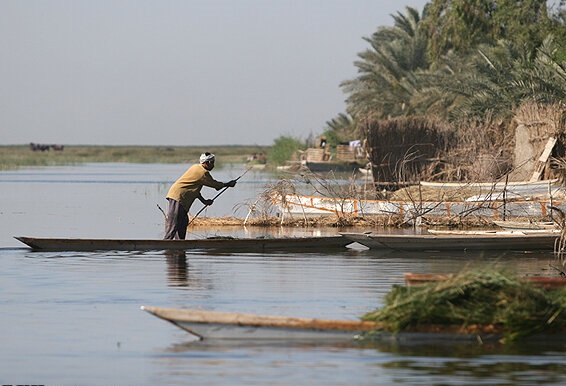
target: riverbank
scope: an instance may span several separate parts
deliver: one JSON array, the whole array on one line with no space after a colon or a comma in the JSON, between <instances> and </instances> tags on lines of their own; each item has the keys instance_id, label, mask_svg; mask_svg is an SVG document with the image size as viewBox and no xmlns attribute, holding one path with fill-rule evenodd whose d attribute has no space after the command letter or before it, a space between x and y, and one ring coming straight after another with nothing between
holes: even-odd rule
<instances>
[{"instance_id":1,"label":"riverbank","mask_svg":"<svg viewBox=\"0 0 566 386\"><path fill-rule=\"evenodd\" d=\"M191 228L210 229L256 227L279 227L302 228L336 228L338 232L352 228L377 230L382 229L400 229L413 227L401 216L368 216L364 217L349 215L338 216L334 215L300 218L287 218L282 221L281 217L269 216L251 217L247 219L231 217L198 217L191 221ZM434 228L487 229L501 229L489 218L470 216L469 218L425 217L421 226ZM533 219L525 218L520 218L516 220L528 222Z\"/></svg>"},{"instance_id":2,"label":"riverbank","mask_svg":"<svg viewBox=\"0 0 566 386\"><path fill-rule=\"evenodd\" d=\"M245 163L248 156L261 153L266 154L270 147L265 146L241 146L237 145L231 146L106 146L75 145L71 146L65 145L62 150L48 146L48 150L32 150L30 145L6 145L0 147L0 170L8 170L15 169L21 166L49 166L104 162L143 163L191 163L198 160L199 155L206 151L212 151L218 158L218 164L227 163Z\"/></svg>"}]
</instances>

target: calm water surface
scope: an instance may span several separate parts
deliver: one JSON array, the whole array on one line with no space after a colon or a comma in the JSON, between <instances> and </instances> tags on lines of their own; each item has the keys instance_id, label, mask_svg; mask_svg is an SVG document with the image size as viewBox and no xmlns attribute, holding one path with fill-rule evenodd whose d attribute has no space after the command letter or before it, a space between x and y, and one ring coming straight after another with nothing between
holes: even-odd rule
<instances>
[{"instance_id":1,"label":"calm water surface","mask_svg":"<svg viewBox=\"0 0 566 386\"><path fill-rule=\"evenodd\" d=\"M0 342L0 384L89 385L175 385L188 384L225 385L229 384L288 385L313 384L342 385L396 384L491 385L564 384L566 380L566 350L563 344L482 345L476 344L318 344L278 342L196 342L189 334L138 309L143 305L292 316L354 319L381 306L383 298L393 284L402 284L402 272L456 272L467 265L502 264L524 273L545 273L552 254L459 254L379 252L357 248L329 253L214 254L190 252L172 255L165 252L127 252L81 253L31 252L12 238L18 235L40 236L162 238L163 218L156 205L166 206L164 197L171 183L186 169L186 165L146 165L90 164L82 166L33 168L0 173ZM262 172L249 172L235 188L221 196L203 216L247 215L243 202L252 202L274 177ZM190 237L231 234L255 236L267 229L191 231ZM216 179L227 180L237 177L245 170L240 164L212 171ZM307 234L321 230L293 230L297 234ZM204 197L212 197L216 191L204 191Z\"/></svg>"}]
</instances>

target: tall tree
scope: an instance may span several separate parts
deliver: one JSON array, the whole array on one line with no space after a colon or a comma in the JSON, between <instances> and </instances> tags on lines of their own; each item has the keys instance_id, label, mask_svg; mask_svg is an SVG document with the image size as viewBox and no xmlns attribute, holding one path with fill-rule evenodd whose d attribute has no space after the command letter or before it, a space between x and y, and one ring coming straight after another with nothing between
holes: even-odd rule
<instances>
[{"instance_id":1,"label":"tall tree","mask_svg":"<svg viewBox=\"0 0 566 386\"><path fill-rule=\"evenodd\" d=\"M566 62L560 57L560 46L549 36L535 51L534 57L526 45L519 46L507 41L502 41L498 46L479 46L477 55L470 56L472 71L460 71L456 73L447 81L437 83L437 87L443 89L446 94L458 99L458 105L454 110L452 118L456 119L483 118L488 117L504 119L510 117L516 108L525 102L532 102L546 104L552 104L566 101Z\"/></svg>"},{"instance_id":2,"label":"tall tree","mask_svg":"<svg viewBox=\"0 0 566 386\"><path fill-rule=\"evenodd\" d=\"M355 79L346 81L341 84L345 92L349 94L348 101L348 113L354 116L363 117L371 114L380 117L410 115L412 111L410 104L411 96L418 87L413 76L413 71L429 67L426 55L427 40L420 27L421 16L415 8L406 7L406 15L399 13L393 17L394 21L393 27L381 27L369 38L363 38L370 44L370 48L359 54L359 59L354 63L358 70L359 76Z\"/></svg>"},{"instance_id":3,"label":"tall tree","mask_svg":"<svg viewBox=\"0 0 566 386\"><path fill-rule=\"evenodd\" d=\"M422 24L429 37L428 53L431 60L435 62L440 60L448 52L453 51L464 54L477 45L488 42L493 36L493 27L490 22L491 16L495 9L494 0L433 0L428 7L428 13Z\"/></svg>"},{"instance_id":4,"label":"tall tree","mask_svg":"<svg viewBox=\"0 0 566 386\"><path fill-rule=\"evenodd\" d=\"M520 46L525 46L532 55L537 49L554 27L554 20L549 17L546 0L499 0L495 2L496 4L496 10L492 16L492 21L495 33L494 39L504 39Z\"/></svg>"},{"instance_id":5,"label":"tall tree","mask_svg":"<svg viewBox=\"0 0 566 386\"><path fill-rule=\"evenodd\" d=\"M560 26L560 21L548 14L546 0L434 0L429 4L427 17L423 22L423 26L429 35L429 43L428 52L432 61L439 61L447 52L454 51L464 55L482 44L494 45L501 40L506 40L519 45L525 45L532 55L548 34L556 31Z\"/></svg>"}]
</instances>

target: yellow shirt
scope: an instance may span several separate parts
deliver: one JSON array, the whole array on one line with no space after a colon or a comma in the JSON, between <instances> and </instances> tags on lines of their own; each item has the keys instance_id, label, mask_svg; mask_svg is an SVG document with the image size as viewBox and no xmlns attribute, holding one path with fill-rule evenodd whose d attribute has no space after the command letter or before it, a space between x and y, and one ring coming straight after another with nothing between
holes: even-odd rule
<instances>
[{"instance_id":1,"label":"yellow shirt","mask_svg":"<svg viewBox=\"0 0 566 386\"><path fill-rule=\"evenodd\" d=\"M200 192L203 186L207 186L219 190L225 186L223 182L220 182L213 179L208 170L206 170L202 164L195 164L188 169L171 187L166 197L167 198L171 198L179 202L185 209L188 212L194 200L200 196Z\"/></svg>"}]
</instances>

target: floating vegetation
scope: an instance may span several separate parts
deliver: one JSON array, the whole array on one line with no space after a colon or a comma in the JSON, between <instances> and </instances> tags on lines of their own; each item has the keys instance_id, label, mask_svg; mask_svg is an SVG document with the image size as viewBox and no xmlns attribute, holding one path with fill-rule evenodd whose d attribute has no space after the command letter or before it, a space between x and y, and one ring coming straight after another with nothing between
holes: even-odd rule
<instances>
[{"instance_id":1,"label":"floating vegetation","mask_svg":"<svg viewBox=\"0 0 566 386\"><path fill-rule=\"evenodd\" d=\"M507 343L533 334L563 332L566 326L566 290L545 290L523 281L511 274L496 270L472 270L462 272L444 281L435 282L413 287L395 286L385 299L385 306L377 311L366 314L362 319L383 323L385 331L396 332L409 331L501 334Z\"/></svg>"}]
</instances>

